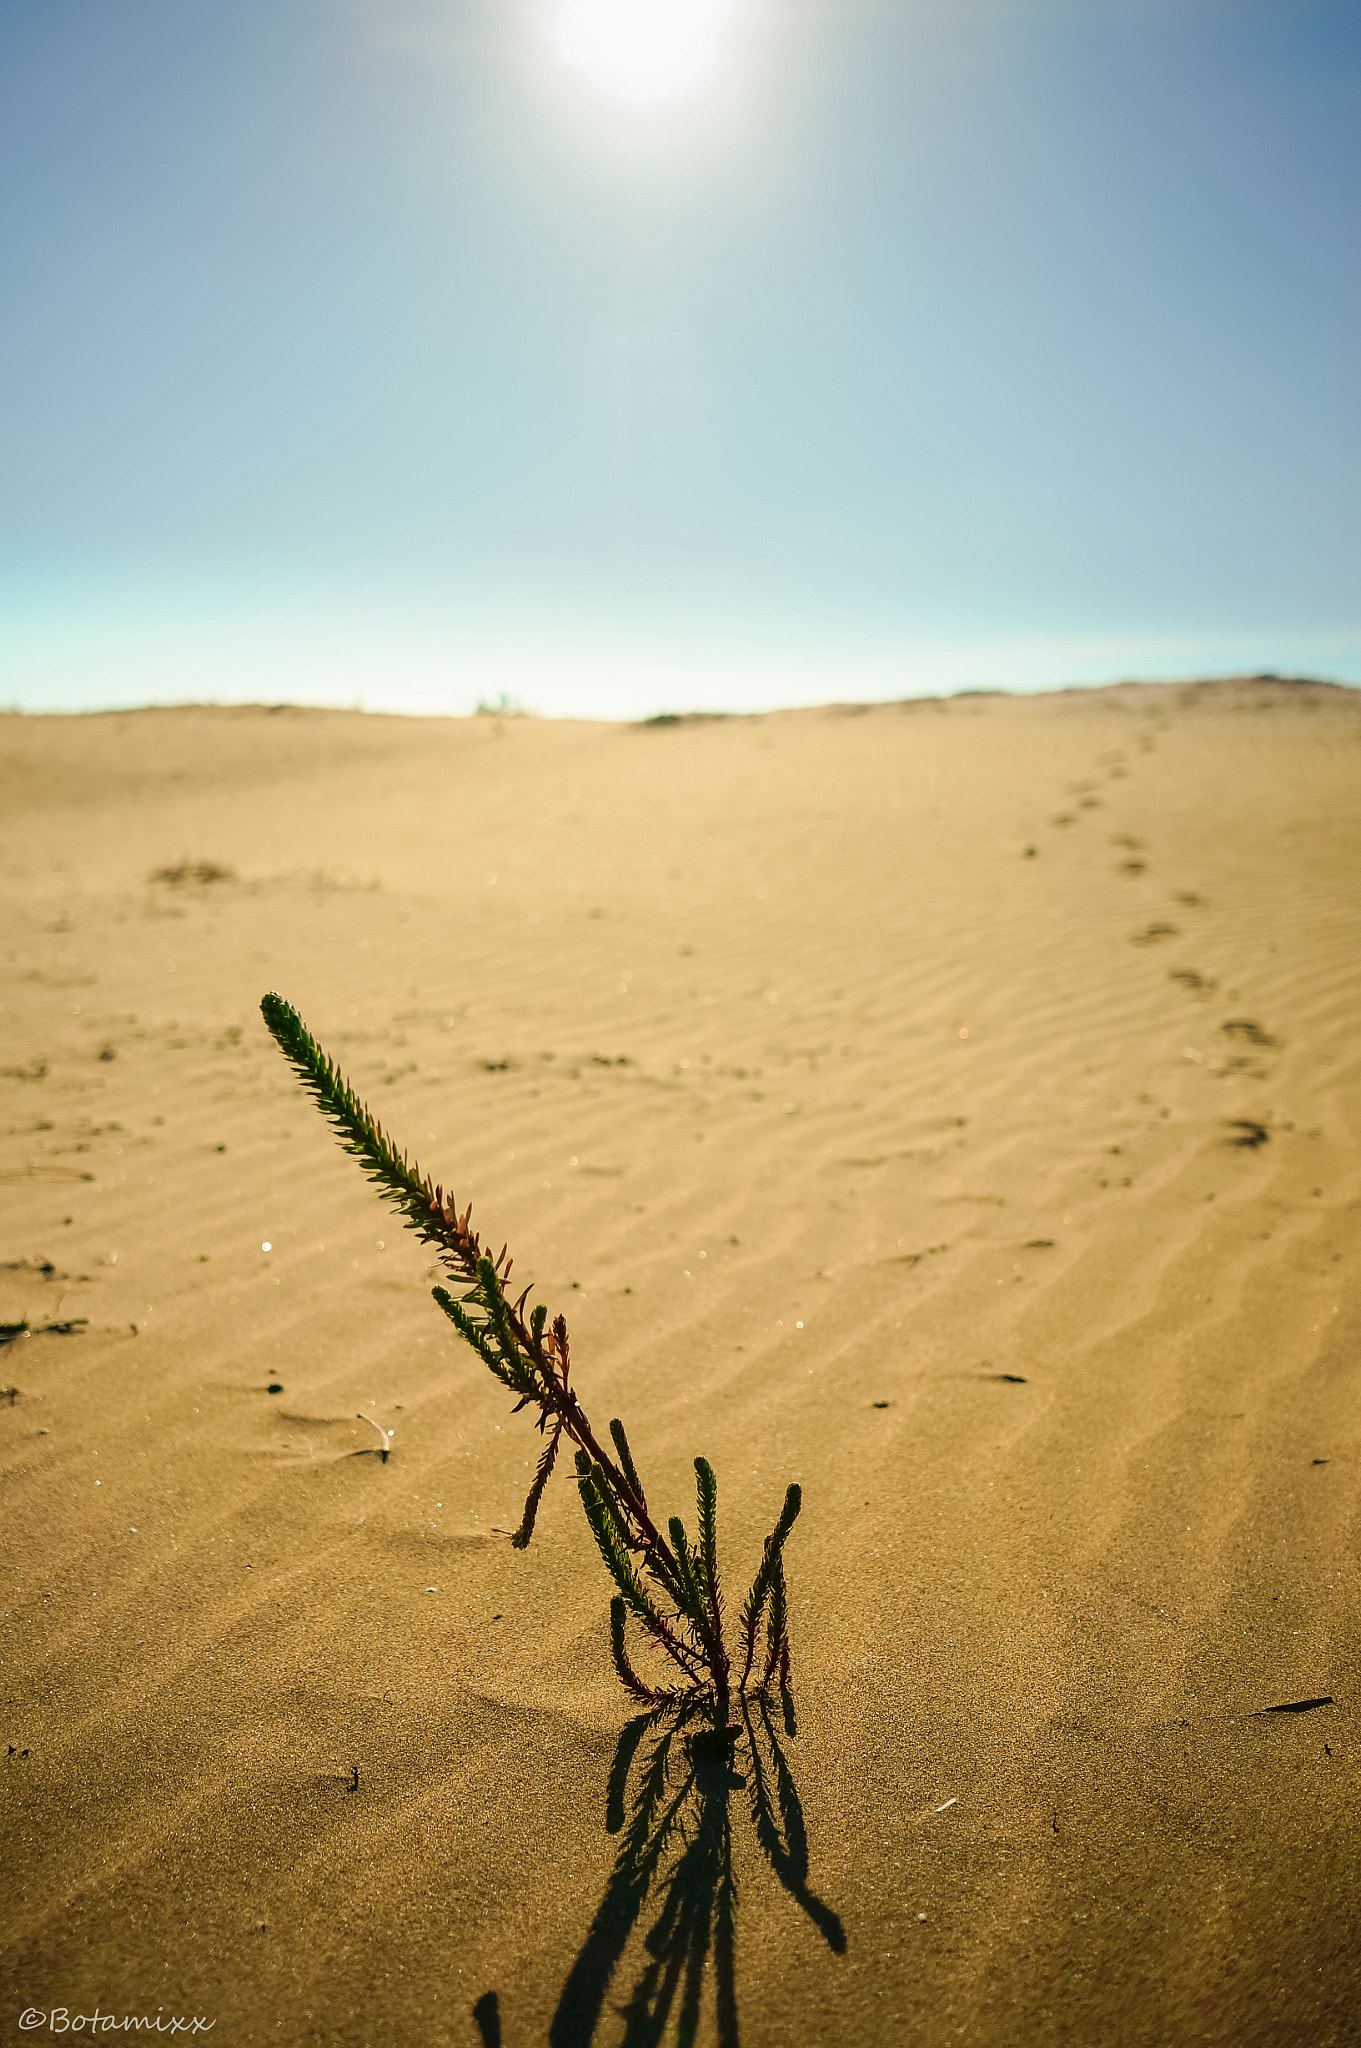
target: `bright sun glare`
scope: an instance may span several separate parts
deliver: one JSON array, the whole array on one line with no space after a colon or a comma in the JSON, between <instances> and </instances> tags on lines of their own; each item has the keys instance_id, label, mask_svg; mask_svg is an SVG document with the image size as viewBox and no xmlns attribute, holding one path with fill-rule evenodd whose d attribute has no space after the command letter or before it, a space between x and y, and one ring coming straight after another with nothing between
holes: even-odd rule
<instances>
[{"instance_id":1,"label":"bright sun glare","mask_svg":"<svg viewBox=\"0 0 1361 2048\"><path fill-rule=\"evenodd\" d=\"M564 61L610 95L635 102L678 97L703 84L716 66L723 16L732 0L561 0L555 11L553 39Z\"/></svg>"}]
</instances>

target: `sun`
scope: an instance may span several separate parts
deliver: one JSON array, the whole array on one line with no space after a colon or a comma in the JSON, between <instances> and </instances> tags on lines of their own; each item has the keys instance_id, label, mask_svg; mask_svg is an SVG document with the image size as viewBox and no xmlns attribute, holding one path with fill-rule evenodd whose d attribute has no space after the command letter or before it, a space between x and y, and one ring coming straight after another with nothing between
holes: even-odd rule
<instances>
[{"instance_id":1,"label":"sun","mask_svg":"<svg viewBox=\"0 0 1361 2048\"><path fill-rule=\"evenodd\" d=\"M719 57L724 15L729 11L731 0L558 0L551 35L562 60L610 96L635 103L681 97L701 87L715 71Z\"/></svg>"}]
</instances>

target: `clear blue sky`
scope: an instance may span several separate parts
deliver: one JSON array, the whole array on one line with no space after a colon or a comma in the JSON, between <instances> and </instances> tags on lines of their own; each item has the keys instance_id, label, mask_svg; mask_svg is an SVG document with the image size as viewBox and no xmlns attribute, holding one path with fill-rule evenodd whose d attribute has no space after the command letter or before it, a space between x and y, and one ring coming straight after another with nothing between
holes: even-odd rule
<instances>
[{"instance_id":1,"label":"clear blue sky","mask_svg":"<svg viewBox=\"0 0 1361 2048\"><path fill-rule=\"evenodd\" d=\"M556 0L0 0L0 703L38 709L210 696L458 710L503 690L543 711L606 714L1267 668L1361 680L1361 288L1361 7L1333 0L714 0L710 71L670 94L633 98L564 58ZM683 29L698 0L631 0Z\"/></svg>"}]
</instances>

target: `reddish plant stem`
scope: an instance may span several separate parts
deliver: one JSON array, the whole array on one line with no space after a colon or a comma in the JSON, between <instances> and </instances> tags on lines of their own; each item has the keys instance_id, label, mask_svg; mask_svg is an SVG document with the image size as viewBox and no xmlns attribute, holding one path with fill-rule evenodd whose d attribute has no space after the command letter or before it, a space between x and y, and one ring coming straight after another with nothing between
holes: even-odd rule
<instances>
[{"instance_id":1,"label":"reddish plant stem","mask_svg":"<svg viewBox=\"0 0 1361 2048\"><path fill-rule=\"evenodd\" d=\"M569 1387L569 1350L565 1321L559 1315L551 1327L549 1345L524 1320L521 1303L505 1302L506 1314L515 1341L538 1371L540 1410L557 1418L569 1438L601 1469L624 1517L626 1543L643 1554L680 1612L685 1610L676 1559L626 1474L598 1442L574 1390ZM710 1586L708 1625L700 1630L700 1646L691 1649L659 1616L661 1644L694 1682L712 1682L720 1715L726 1717L730 1689L728 1660L723 1642L717 1586ZM478 1235L470 1227L470 1205L460 1215L451 1200L446 1206L441 1187L430 1194L430 1220L419 1225L422 1237L439 1247L453 1277L475 1282L483 1252ZM493 1263L502 1284L512 1268L504 1249Z\"/></svg>"},{"instance_id":2,"label":"reddish plant stem","mask_svg":"<svg viewBox=\"0 0 1361 2048\"><path fill-rule=\"evenodd\" d=\"M506 1302L507 1319L516 1342L539 1371L541 1409L558 1417L567 1436L599 1466L625 1517L625 1537L631 1547L645 1554L678 1608L683 1608L676 1561L627 1476L599 1444L575 1392L568 1384L569 1354L565 1321L556 1318L549 1347L523 1320L522 1306ZM449 1215L438 1190L431 1198L431 1224L422 1227L422 1236L439 1246L457 1278L474 1282L483 1253L478 1236L469 1228L469 1210ZM660 1616L660 1641L694 1683L710 1676L721 1699L727 1701L726 1660L720 1638L716 1652L709 1629L703 1632L702 1650L710 1671L705 1674L700 1652L687 1646ZM497 1276L504 1281L512 1262ZM505 1249L494 1264L499 1270Z\"/></svg>"}]
</instances>

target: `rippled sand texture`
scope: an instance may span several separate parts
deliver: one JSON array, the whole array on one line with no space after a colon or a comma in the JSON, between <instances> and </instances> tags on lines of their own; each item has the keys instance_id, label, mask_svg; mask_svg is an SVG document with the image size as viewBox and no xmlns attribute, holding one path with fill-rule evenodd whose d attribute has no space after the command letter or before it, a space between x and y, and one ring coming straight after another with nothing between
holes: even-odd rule
<instances>
[{"instance_id":1,"label":"rippled sand texture","mask_svg":"<svg viewBox=\"0 0 1361 2048\"><path fill-rule=\"evenodd\" d=\"M203 2015L220 2043L623 2043L695 2007L701 2043L1343 2047L1360 2024L1358 1590L1361 889L1361 696L1322 687L1250 682L900 705L643 728L236 710L0 721L4 974L1 1318L32 1328L0 1354L3 1477L6 2026L24 2009ZM806 1499L789 1551L798 1724L742 1737L731 1770L617 1746L632 1712L607 1666L607 1582L565 1472L524 1556L508 1544L539 1442L428 1300L428 1261L341 1154L262 1029L258 999L286 993L395 1132L569 1317L578 1385L596 1428L622 1413L654 1504L690 1512L693 1454L714 1460L735 1605L790 1478ZM678 1825L644 1873L655 1814L635 1802L673 1768ZM360 1408L397 1433L386 1465Z\"/></svg>"}]
</instances>

